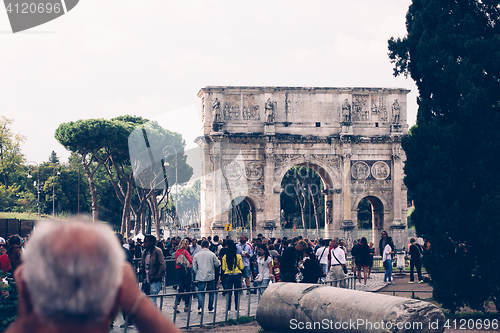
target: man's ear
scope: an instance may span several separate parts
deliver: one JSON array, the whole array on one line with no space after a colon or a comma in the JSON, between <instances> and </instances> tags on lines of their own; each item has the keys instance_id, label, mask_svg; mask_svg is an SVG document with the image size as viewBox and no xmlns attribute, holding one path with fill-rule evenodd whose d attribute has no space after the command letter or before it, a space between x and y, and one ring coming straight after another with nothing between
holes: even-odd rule
<instances>
[{"instance_id":1,"label":"man's ear","mask_svg":"<svg viewBox=\"0 0 500 333\"><path fill-rule=\"evenodd\" d=\"M28 289L26 286L25 282L22 277L22 272L24 268L23 263L14 271L14 278L18 294L18 316L29 315L33 314L33 307L29 293Z\"/></svg>"}]
</instances>

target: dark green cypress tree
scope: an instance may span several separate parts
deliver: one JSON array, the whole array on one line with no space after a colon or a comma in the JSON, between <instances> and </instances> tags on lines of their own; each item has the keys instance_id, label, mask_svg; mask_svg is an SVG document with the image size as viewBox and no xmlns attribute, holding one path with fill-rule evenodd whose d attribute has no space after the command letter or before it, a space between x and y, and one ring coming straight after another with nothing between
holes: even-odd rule
<instances>
[{"instance_id":1,"label":"dark green cypress tree","mask_svg":"<svg viewBox=\"0 0 500 333\"><path fill-rule=\"evenodd\" d=\"M434 297L446 307L453 311L464 305L482 310L485 301L491 298L500 310L500 252L498 245L500 230L500 11L498 1L484 0L413 0L407 15L407 37L389 40L389 56L395 65L395 75L410 75L419 89L417 125L402 142L407 156L405 167L405 182L411 192L415 205L415 212L412 218L419 234L425 235L431 244L431 251L425 259L425 265L432 278L434 286Z\"/></svg>"}]
</instances>

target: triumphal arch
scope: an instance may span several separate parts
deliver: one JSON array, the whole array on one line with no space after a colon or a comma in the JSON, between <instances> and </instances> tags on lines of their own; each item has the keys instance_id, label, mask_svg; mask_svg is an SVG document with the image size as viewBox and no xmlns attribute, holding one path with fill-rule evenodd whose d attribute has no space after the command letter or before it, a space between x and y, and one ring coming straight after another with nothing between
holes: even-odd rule
<instances>
[{"instance_id":1,"label":"triumphal arch","mask_svg":"<svg viewBox=\"0 0 500 333\"><path fill-rule=\"evenodd\" d=\"M203 87L198 94L202 104L202 134L197 141L202 150L201 217L202 235L222 234L234 200L246 200L251 208L252 235L272 231L276 237L281 234L280 213L280 195L283 190L281 184L285 173L294 166L301 165L310 167L319 174L324 184L325 212L325 237L340 237L351 238L357 228L357 206L364 197L373 204L373 231L389 230L399 249L405 244L407 191L403 181L403 166L405 155L401 147L401 138L408 132L407 117L407 95L410 90L389 88L236 87L229 86Z\"/></svg>"}]
</instances>

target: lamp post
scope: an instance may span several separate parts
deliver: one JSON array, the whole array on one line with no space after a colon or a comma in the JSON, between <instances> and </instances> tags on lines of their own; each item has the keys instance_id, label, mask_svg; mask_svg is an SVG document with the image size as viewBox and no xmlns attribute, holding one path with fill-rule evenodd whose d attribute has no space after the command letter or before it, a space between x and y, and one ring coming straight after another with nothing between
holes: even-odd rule
<instances>
[{"instance_id":1,"label":"lamp post","mask_svg":"<svg viewBox=\"0 0 500 333\"><path fill-rule=\"evenodd\" d=\"M55 169L58 167L60 167L56 164L55 163L52 174L52 179L53 195L52 194L53 200L53 210L52 214L54 218L55 216L55 190L54 186L55 180ZM59 175L61 174L58 170L57 173L57 175Z\"/></svg>"},{"instance_id":2,"label":"lamp post","mask_svg":"<svg viewBox=\"0 0 500 333\"><path fill-rule=\"evenodd\" d=\"M37 199L38 215L38 220L40 220L40 192L39 171L39 167L38 163L32 161L27 164L29 169L27 178L30 179L32 178L31 171L31 167L32 169L33 165L36 165L37 169L37 180L35 184L37 191Z\"/></svg>"},{"instance_id":3,"label":"lamp post","mask_svg":"<svg viewBox=\"0 0 500 333\"><path fill-rule=\"evenodd\" d=\"M163 154L165 155L165 159L168 158L169 155L171 155L167 148L171 148L174 150L175 154L175 186L176 184L175 191L175 195L174 199L175 203L175 209L176 215L178 218L177 203L177 192L178 188L177 183L178 163L177 162L177 153L176 149L172 146L170 145L168 145L163 148Z\"/></svg>"}]
</instances>

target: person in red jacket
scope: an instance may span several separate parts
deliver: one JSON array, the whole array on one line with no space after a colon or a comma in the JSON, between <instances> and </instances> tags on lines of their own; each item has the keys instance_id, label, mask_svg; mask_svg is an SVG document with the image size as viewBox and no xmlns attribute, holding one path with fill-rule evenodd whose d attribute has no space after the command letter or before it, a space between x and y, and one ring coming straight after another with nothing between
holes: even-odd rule
<instances>
[{"instance_id":1,"label":"person in red jacket","mask_svg":"<svg viewBox=\"0 0 500 333\"><path fill-rule=\"evenodd\" d=\"M0 256L0 270L6 272L13 273L22 262L22 241L21 237L17 235L12 235L7 242L8 244L8 249L6 253Z\"/></svg>"},{"instance_id":2,"label":"person in red jacket","mask_svg":"<svg viewBox=\"0 0 500 333\"><path fill-rule=\"evenodd\" d=\"M178 249L175 253L175 260L176 264L175 266L177 274L176 274L178 285L178 293L189 292L191 288L192 279L191 275L192 259L188 251L189 247L189 239L183 239L180 244ZM189 312L189 301L190 295L182 296L185 304L184 312ZM181 300L181 296L176 296L176 304L179 305ZM174 310L176 307L174 304Z\"/></svg>"}]
</instances>

